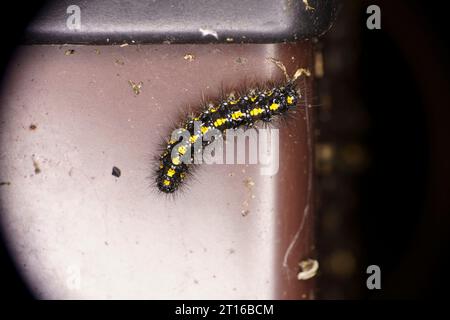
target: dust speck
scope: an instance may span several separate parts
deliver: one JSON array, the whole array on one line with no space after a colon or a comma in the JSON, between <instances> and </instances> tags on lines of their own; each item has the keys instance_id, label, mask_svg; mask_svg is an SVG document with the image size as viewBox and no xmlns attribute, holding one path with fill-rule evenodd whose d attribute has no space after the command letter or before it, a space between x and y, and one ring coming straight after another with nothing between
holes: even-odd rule
<instances>
[{"instance_id":1,"label":"dust speck","mask_svg":"<svg viewBox=\"0 0 450 320\"><path fill-rule=\"evenodd\" d=\"M143 84L143 82L141 81L137 83L136 83L131 80L128 81L135 95L139 95L141 93L141 89Z\"/></svg>"},{"instance_id":2,"label":"dust speck","mask_svg":"<svg viewBox=\"0 0 450 320\"><path fill-rule=\"evenodd\" d=\"M119 177L121 176L121 170L118 168L114 166L112 170L112 175L118 178Z\"/></svg>"},{"instance_id":3,"label":"dust speck","mask_svg":"<svg viewBox=\"0 0 450 320\"><path fill-rule=\"evenodd\" d=\"M241 210L241 214L244 218L245 217L250 213L250 210L246 209L245 210Z\"/></svg>"}]
</instances>

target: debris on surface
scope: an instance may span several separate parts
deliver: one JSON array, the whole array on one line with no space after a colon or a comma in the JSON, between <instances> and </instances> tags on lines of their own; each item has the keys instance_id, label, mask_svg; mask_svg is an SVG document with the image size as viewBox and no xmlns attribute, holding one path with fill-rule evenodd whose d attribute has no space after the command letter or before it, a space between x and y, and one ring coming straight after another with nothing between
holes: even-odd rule
<instances>
[{"instance_id":1,"label":"debris on surface","mask_svg":"<svg viewBox=\"0 0 450 320\"><path fill-rule=\"evenodd\" d=\"M41 173L41 170L37 161L33 158L33 162L34 170L35 174L37 174Z\"/></svg>"},{"instance_id":2,"label":"debris on surface","mask_svg":"<svg viewBox=\"0 0 450 320\"><path fill-rule=\"evenodd\" d=\"M35 124L30 124L29 129L29 130L33 131L37 129L37 125Z\"/></svg>"},{"instance_id":3,"label":"debris on surface","mask_svg":"<svg viewBox=\"0 0 450 320\"><path fill-rule=\"evenodd\" d=\"M235 62L239 64L243 64L247 63L248 60L245 58L238 57L235 61Z\"/></svg>"},{"instance_id":4,"label":"debris on surface","mask_svg":"<svg viewBox=\"0 0 450 320\"><path fill-rule=\"evenodd\" d=\"M99 55L100 54L100 50L96 48L97 49L94 49L95 54Z\"/></svg>"},{"instance_id":5,"label":"debris on surface","mask_svg":"<svg viewBox=\"0 0 450 320\"><path fill-rule=\"evenodd\" d=\"M245 179L244 182L245 186L249 189L251 189L255 184L251 177L249 177Z\"/></svg>"},{"instance_id":6,"label":"debris on surface","mask_svg":"<svg viewBox=\"0 0 450 320\"><path fill-rule=\"evenodd\" d=\"M135 95L139 95L140 94L143 83L141 80L139 83L136 83L131 80L130 80L128 81Z\"/></svg>"},{"instance_id":7,"label":"debris on surface","mask_svg":"<svg viewBox=\"0 0 450 320\"><path fill-rule=\"evenodd\" d=\"M74 49L70 49L66 50L64 54L67 56L72 55L76 52L75 51Z\"/></svg>"},{"instance_id":8,"label":"debris on surface","mask_svg":"<svg viewBox=\"0 0 450 320\"><path fill-rule=\"evenodd\" d=\"M246 196L245 200L242 203L242 207L241 214L244 218L245 217L250 213L249 207L251 199L254 199L255 197L253 193L252 194L252 189L255 185L255 184L251 177L249 177L244 180L243 181L246 188L247 189Z\"/></svg>"},{"instance_id":9,"label":"debris on surface","mask_svg":"<svg viewBox=\"0 0 450 320\"><path fill-rule=\"evenodd\" d=\"M126 43L121 44L119 47L121 48L126 47L130 44Z\"/></svg>"},{"instance_id":10,"label":"debris on surface","mask_svg":"<svg viewBox=\"0 0 450 320\"><path fill-rule=\"evenodd\" d=\"M243 217L247 216L250 212L250 210L246 209L244 210L242 210L241 213Z\"/></svg>"},{"instance_id":11,"label":"debris on surface","mask_svg":"<svg viewBox=\"0 0 450 320\"><path fill-rule=\"evenodd\" d=\"M299 264L300 270L297 276L298 281L299 280L307 280L312 278L316 275L319 268L319 264L317 260L311 259L306 259L308 260L301 261Z\"/></svg>"},{"instance_id":12,"label":"debris on surface","mask_svg":"<svg viewBox=\"0 0 450 320\"><path fill-rule=\"evenodd\" d=\"M304 6L305 4L305 8L307 11L311 10L315 10L315 8L309 5L308 0L303 0Z\"/></svg>"},{"instance_id":13,"label":"debris on surface","mask_svg":"<svg viewBox=\"0 0 450 320\"><path fill-rule=\"evenodd\" d=\"M112 175L118 178L119 177L121 176L121 170L118 168L114 166L112 169Z\"/></svg>"},{"instance_id":14,"label":"debris on surface","mask_svg":"<svg viewBox=\"0 0 450 320\"><path fill-rule=\"evenodd\" d=\"M1 183L0 181L0 186L6 186L4 185L8 186L11 185L11 182L7 181L2 181Z\"/></svg>"},{"instance_id":15,"label":"debris on surface","mask_svg":"<svg viewBox=\"0 0 450 320\"><path fill-rule=\"evenodd\" d=\"M115 62L115 64L120 65L124 66L123 65L125 64L124 61L120 60L121 59L116 59Z\"/></svg>"},{"instance_id":16,"label":"debris on surface","mask_svg":"<svg viewBox=\"0 0 450 320\"><path fill-rule=\"evenodd\" d=\"M195 59L195 56L192 54L188 53L186 54L185 54L183 58L184 58L184 60L191 62Z\"/></svg>"}]
</instances>

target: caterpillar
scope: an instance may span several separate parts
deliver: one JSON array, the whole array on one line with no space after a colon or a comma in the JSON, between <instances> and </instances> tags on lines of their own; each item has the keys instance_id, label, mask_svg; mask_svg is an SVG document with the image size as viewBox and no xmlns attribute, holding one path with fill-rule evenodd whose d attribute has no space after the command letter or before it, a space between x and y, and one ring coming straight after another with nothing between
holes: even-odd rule
<instances>
[{"instance_id":1,"label":"caterpillar","mask_svg":"<svg viewBox=\"0 0 450 320\"><path fill-rule=\"evenodd\" d=\"M222 133L229 129L248 128L253 127L256 122L261 121L266 123L297 108L301 95L296 85L296 80L302 75L310 76L310 72L303 68L297 69L291 79L288 74L286 68L280 61L270 58L282 71L287 79L279 85L274 85L264 89L253 89L238 95L231 94L215 103L211 103L196 115L187 118L176 132L179 136L171 137L159 158L159 165L155 172L155 180L157 188L164 193L170 194L175 192L183 183L192 167L194 160L192 150L197 145L197 152L201 152L212 140L204 139L208 132L214 129Z\"/></svg>"}]
</instances>

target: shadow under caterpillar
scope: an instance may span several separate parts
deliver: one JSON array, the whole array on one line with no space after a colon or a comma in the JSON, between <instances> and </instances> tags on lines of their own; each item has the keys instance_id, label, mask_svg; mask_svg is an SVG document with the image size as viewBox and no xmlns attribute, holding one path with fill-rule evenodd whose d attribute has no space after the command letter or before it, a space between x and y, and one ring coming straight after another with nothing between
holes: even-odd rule
<instances>
[{"instance_id":1,"label":"shadow under caterpillar","mask_svg":"<svg viewBox=\"0 0 450 320\"><path fill-rule=\"evenodd\" d=\"M200 152L214 140L205 137L213 130L217 130L223 134L227 129L251 128L257 121L270 122L276 118L296 109L302 93L297 89L296 80L303 75L310 76L310 72L306 69L302 68L297 69L291 79L285 67L280 61L270 58L284 73L286 80L279 85L274 85L264 89L253 89L238 95L231 94L226 98L211 104L198 114L185 120L177 131L178 135L171 137L159 158L159 165L155 172L155 180L157 188L162 192L167 194L174 193L182 184L194 163L194 153L190 152L197 147L197 152Z\"/></svg>"}]
</instances>

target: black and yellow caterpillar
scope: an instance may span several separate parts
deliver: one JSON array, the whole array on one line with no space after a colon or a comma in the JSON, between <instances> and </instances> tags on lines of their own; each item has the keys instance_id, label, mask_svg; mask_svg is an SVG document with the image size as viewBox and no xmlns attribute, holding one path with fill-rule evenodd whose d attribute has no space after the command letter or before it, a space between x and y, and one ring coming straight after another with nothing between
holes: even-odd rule
<instances>
[{"instance_id":1,"label":"black and yellow caterpillar","mask_svg":"<svg viewBox=\"0 0 450 320\"><path fill-rule=\"evenodd\" d=\"M226 98L209 105L197 115L189 118L181 125L180 132L188 133L188 139L170 139L166 147L159 158L159 166L155 173L157 187L163 193L173 193L178 189L185 179L194 160L193 152L189 152L194 145L200 143L200 149L205 147L212 141L203 139L211 129L216 129L223 133L228 129L248 128L253 126L258 121L269 122L281 115L286 114L290 111L296 109L301 95L296 85L296 79L304 73L309 76L309 71L299 68L291 80L288 76L285 67L281 62L272 59L283 71L287 79L284 83L264 89L254 89L237 96L231 94Z\"/></svg>"}]
</instances>

